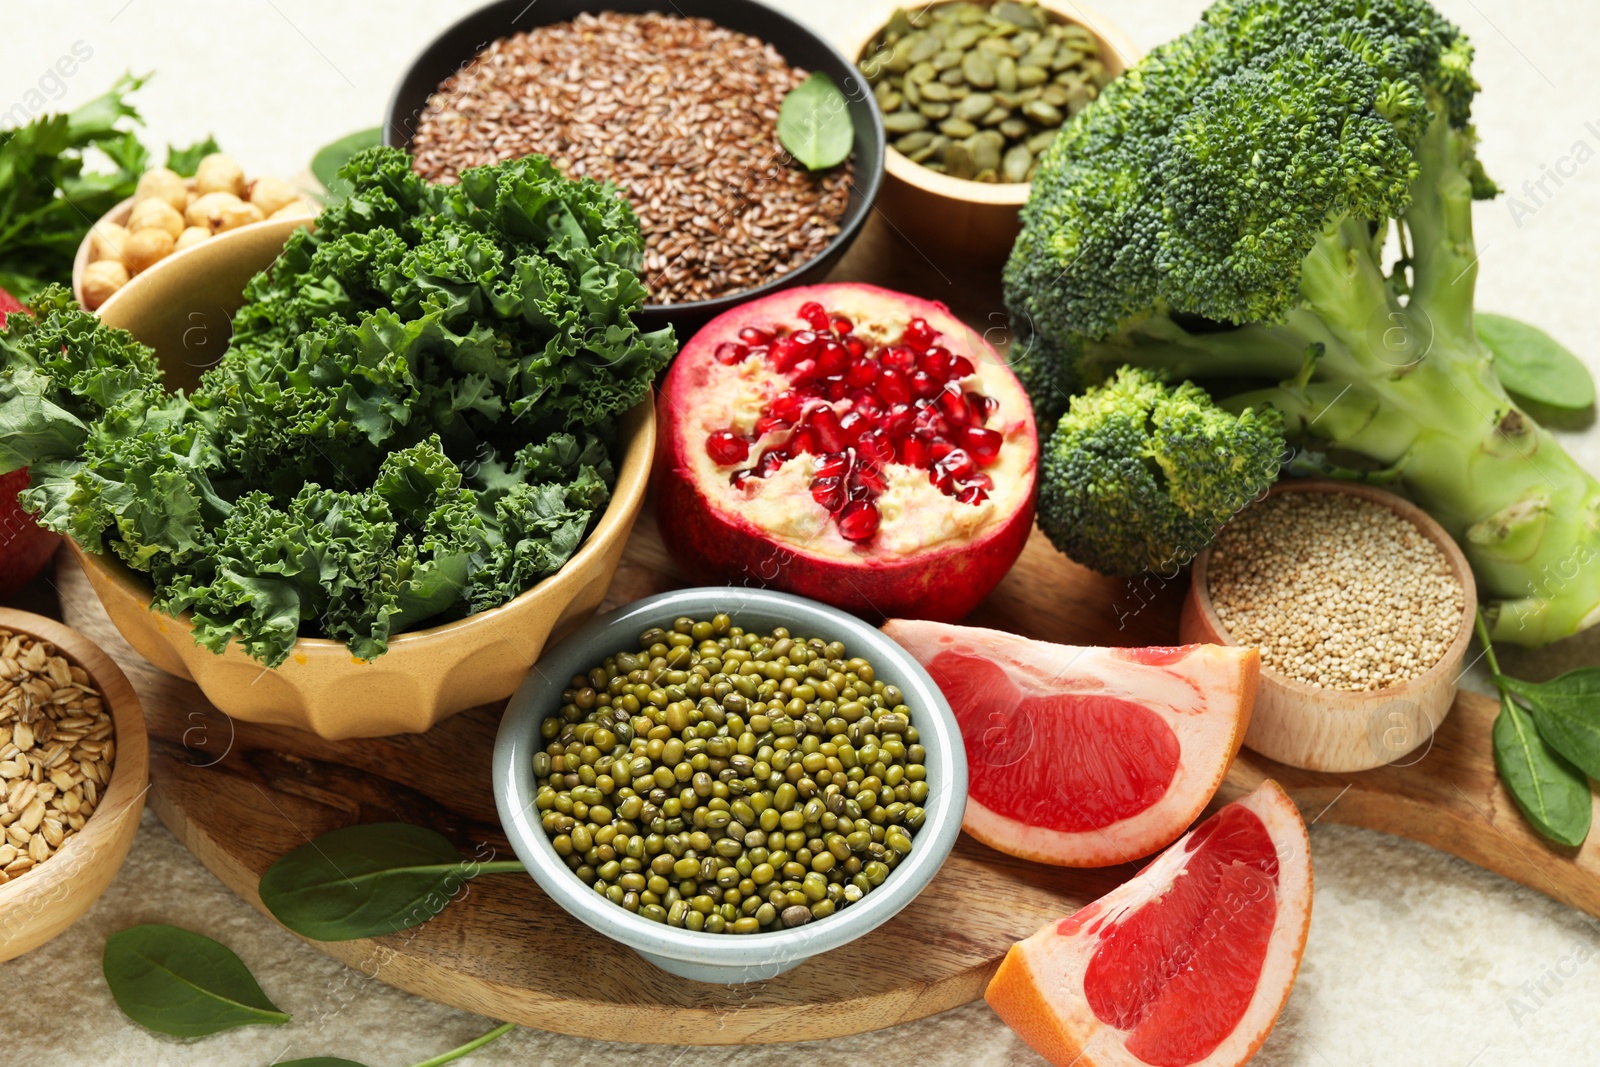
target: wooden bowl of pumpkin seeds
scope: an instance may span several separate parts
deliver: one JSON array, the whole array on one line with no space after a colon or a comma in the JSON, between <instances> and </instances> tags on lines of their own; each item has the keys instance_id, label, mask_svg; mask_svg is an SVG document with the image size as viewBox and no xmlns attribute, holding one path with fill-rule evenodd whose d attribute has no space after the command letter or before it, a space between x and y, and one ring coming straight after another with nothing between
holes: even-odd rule
<instances>
[{"instance_id":1,"label":"wooden bowl of pumpkin seeds","mask_svg":"<svg viewBox=\"0 0 1600 1067\"><path fill-rule=\"evenodd\" d=\"M877 205L914 245L983 262L997 262L1007 255L1019 229L1018 211L1027 199L1033 172L1063 125L1097 97L1100 90L1138 57L1138 50L1115 24L1082 4L1033 0L952 1L897 9L885 21L880 13L852 52L883 114L888 144L885 181Z\"/></svg>"}]
</instances>

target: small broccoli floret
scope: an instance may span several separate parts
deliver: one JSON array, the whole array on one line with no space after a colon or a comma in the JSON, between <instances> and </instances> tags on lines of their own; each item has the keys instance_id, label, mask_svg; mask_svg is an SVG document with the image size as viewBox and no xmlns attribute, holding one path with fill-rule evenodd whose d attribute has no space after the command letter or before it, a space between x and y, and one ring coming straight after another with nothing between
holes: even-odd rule
<instances>
[{"instance_id":1,"label":"small broccoli floret","mask_svg":"<svg viewBox=\"0 0 1600 1067\"><path fill-rule=\"evenodd\" d=\"M1150 372L1127 367L1106 384L1074 397L1043 452L1038 509L1038 524L1055 546L1082 564L1104 573L1129 577L1149 570L1172 573L1208 544L1226 521L1267 489L1277 477L1284 452L1281 416L1271 409L1233 414L1216 406L1205 391L1188 381L1170 389Z\"/></svg>"}]
</instances>

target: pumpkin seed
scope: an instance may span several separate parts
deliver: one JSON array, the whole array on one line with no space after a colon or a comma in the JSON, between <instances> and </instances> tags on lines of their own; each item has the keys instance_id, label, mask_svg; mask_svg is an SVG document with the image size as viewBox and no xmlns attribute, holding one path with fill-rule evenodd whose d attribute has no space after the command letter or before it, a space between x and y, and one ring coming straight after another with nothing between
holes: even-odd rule
<instances>
[{"instance_id":1,"label":"pumpkin seed","mask_svg":"<svg viewBox=\"0 0 1600 1067\"><path fill-rule=\"evenodd\" d=\"M988 93L978 92L968 96L957 105L954 112L957 117L970 120L974 120L988 113L995 105L994 97Z\"/></svg>"},{"instance_id":2,"label":"pumpkin seed","mask_svg":"<svg viewBox=\"0 0 1600 1067\"><path fill-rule=\"evenodd\" d=\"M919 88L922 99L935 102L949 102L951 95L951 88L941 82L931 81Z\"/></svg>"},{"instance_id":3,"label":"pumpkin seed","mask_svg":"<svg viewBox=\"0 0 1600 1067\"><path fill-rule=\"evenodd\" d=\"M1018 85L1025 88L1037 86L1047 82L1050 76L1047 70L1039 66L1030 64L1017 67L1016 80Z\"/></svg>"},{"instance_id":4,"label":"pumpkin seed","mask_svg":"<svg viewBox=\"0 0 1600 1067\"><path fill-rule=\"evenodd\" d=\"M1012 0L1003 0L994 5L991 11L994 17L1005 21L1023 29L1036 30L1041 28L1041 23L1033 11L1019 3L1012 2Z\"/></svg>"},{"instance_id":5,"label":"pumpkin seed","mask_svg":"<svg viewBox=\"0 0 1600 1067\"><path fill-rule=\"evenodd\" d=\"M1000 58L995 65L996 85L999 90L1006 92L1015 92L1018 86L1016 60L1008 55Z\"/></svg>"},{"instance_id":6,"label":"pumpkin seed","mask_svg":"<svg viewBox=\"0 0 1600 1067\"><path fill-rule=\"evenodd\" d=\"M940 103L924 101L917 110L928 119L937 121L949 117L952 111L952 106L948 103Z\"/></svg>"},{"instance_id":7,"label":"pumpkin seed","mask_svg":"<svg viewBox=\"0 0 1600 1067\"><path fill-rule=\"evenodd\" d=\"M887 131L894 133L909 133L924 129L928 124L928 120L922 115L915 111L903 110L884 116L884 124Z\"/></svg>"},{"instance_id":8,"label":"pumpkin seed","mask_svg":"<svg viewBox=\"0 0 1600 1067\"><path fill-rule=\"evenodd\" d=\"M895 140L894 147L899 151L905 154L909 154L930 145L934 139L934 134L929 131L923 130L904 135Z\"/></svg>"},{"instance_id":9,"label":"pumpkin seed","mask_svg":"<svg viewBox=\"0 0 1600 1067\"><path fill-rule=\"evenodd\" d=\"M1002 171L1006 182L1017 183L1026 181L1033 162L1033 154L1025 144L1016 144L1007 150L1002 161Z\"/></svg>"},{"instance_id":10,"label":"pumpkin seed","mask_svg":"<svg viewBox=\"0 0 1600 1067\"><path fill-rule=\"evenodd\" d=\"M962 53L952 50L938 52L932 59L932 65L938 70L942 72L959 66L963 60Z\"/></svg>"},{"instance_id":11,"label":"pumpkin seed","mask_svg":"<svg viewBox=\"0 0 1600 1067\"><path fill-rule=\"evenodd\" d=\"M953 117L945 120L939 124L940 131L950 137L959 139L969 137L977 131L977 127L969 121Z\"/></svg>"},{"instance_id":12,"label":"pumpkin seed","mask_svg":"<svg viewBox=\"0 0 1600 1067\"><path fill-rule=\"evenodd\" d=\"M996 81L994 69L987 59L979 52L967 52L961 59L961 69L966 81L970 84L981 89L993 88Z\"/></svg>"},{"instance_id":13,"label":"pumpkin seed","mask_svg":"<svg viewBox=\"0 0 1600 1067\"><path fill-rule=\"evenodd\" d=\"M950 145L945 153L943 162L947 173L954 177L963 178L971 178L976 173L971 154L965 143L957 142Z\"/></svg>"},{"instance_id":14,"label":"pumpkin seed","mask_svg":"<svg viewBox=\"0 0 1600 1067\"><path fill-rule=\"evenodd\" d=\"M1021 108L1024 115L1043 126L1059 126L1063 121L1063 116L1059 109L1042 99L1029 102Z\"/></svg>"}]
</instances>

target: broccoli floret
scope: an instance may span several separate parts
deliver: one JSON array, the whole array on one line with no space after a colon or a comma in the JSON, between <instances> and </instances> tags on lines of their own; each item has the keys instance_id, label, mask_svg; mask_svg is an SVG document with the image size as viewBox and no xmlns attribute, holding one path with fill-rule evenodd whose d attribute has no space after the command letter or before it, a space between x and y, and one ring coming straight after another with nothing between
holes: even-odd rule
<instances>
[{"instance_id":1,"label":"broccoli floret","mask_svg":"<svg viewBox=\"0 0 1600 1067\"><path fill-rule=\"evenodd\" d=\"M1107 383L1074 397L1043 451L1038 512L1039 527L1057 547L1077 561L1104 573L1131 577L1147 570L1172 573L1213 540L1218 528L1275 482L1284 453L1281 417L1272 409L1234 414L1217 407L1205 391L1189 381L1169 389L1151 372L1125 368Z\"/></svg>"},{"instance_id":2,"label":"broccoli floret","mask_svg":"<svg viewBox=\"0 0 1600 1067\"><path fill-rule=\"evenodd\" d=\"M1044 426L1068 410L1069 401L1125 365L1153 369L1170 381L1199 380L1228 410L1275 408L1299 453L1293 467L1394 484L1420 502L1462 542L1485 595L1495 640L1539 645L1599 621L1600 484L1508 398L1475 331L1472 202L1497 192L1477 161L1470 109L1476 90L1467 38L1423 0L1220 0L1187 34L1149 53L1071 121L1041 162L1004 280L1014 334L1014 361Z\"/></svg>"}]
</instances>

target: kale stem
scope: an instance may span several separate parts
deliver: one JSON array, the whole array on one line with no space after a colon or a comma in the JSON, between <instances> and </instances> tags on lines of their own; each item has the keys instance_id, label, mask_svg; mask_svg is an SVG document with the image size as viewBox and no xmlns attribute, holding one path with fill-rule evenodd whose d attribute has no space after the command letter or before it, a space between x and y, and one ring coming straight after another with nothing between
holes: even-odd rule
<instances>
[{"instance_id":1,"label":"kale stem","mask_svg":"<svg viewBox=\"0 0 1600 1067\"><path fill-rule=\"evenodd\" d=\"M493 1041L516 1028L516 1023L503 1023L490 1031L452 1050L417 1064L414 1067L437 1067L460 1058Z\"/></svg>"}]
</instances>

